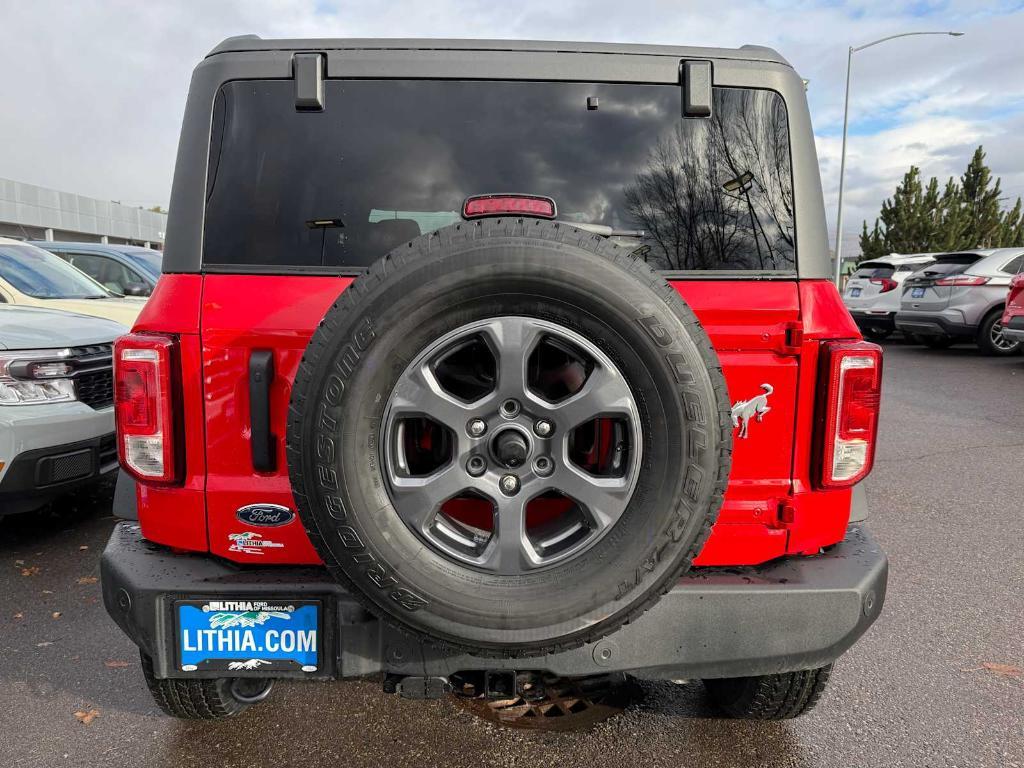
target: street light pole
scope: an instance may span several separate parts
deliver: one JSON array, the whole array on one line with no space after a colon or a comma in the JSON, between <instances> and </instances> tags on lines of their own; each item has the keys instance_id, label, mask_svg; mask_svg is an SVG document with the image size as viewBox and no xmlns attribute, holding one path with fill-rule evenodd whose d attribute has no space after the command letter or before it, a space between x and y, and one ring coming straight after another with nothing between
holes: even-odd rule
<instances>
[{"instance_id":1,"label":"street light pole","mask_svg":"<svg viewBox=\"0 0 1024 768\"><path fill-rule=\"evenodd\" d=\"M852 64L852 57L854 53L890 40L905 37L927 35L946 35L954 37L958 37L964 34L960 32L908 32L885 37L863 45L848 48L848 56L844 105L844 113L840 171L835 242L835 265L834 276L836 287L840 287L842 259L843 196L844 190L846 153L848 129L850 87Z\"/></svg>"}]
</instances>

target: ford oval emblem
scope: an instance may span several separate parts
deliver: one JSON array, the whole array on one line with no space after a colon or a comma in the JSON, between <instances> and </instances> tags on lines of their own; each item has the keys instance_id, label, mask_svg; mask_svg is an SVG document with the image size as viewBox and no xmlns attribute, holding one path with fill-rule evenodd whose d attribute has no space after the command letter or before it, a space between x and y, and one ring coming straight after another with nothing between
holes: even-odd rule
<instances>
[{"instance_id":1,"label":"ford oval emblem","mask_svg":"<svg viewBox=\"0 0 1024 768\"><path fill-rule=\"evenodd\" d=\"M236 511L236 518L247 525L267 527L275 527L284 525L291 522L296 514L288 508L280 505L268 503L260 503L243 506Z\"/></svg>"}]
</instances>

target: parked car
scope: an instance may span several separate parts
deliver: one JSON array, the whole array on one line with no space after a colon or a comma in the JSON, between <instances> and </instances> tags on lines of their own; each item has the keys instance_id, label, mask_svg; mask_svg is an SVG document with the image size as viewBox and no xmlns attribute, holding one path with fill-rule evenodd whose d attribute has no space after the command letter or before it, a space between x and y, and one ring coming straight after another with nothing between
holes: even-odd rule
<instances>
[{"instance_id":1,"label":"parked car","mask_svg":"<svg viewBox=\"0 0 1024 768\"><path fill-rule=\"evenodd\" d=\"M1021 341L1004 336L1002 322L1010 279L1024 266L1024 248L1003 248L999 249L985 249L938 255L935 261L908 277L903 284L900 309L896 317L896 327L906 334L912 334L928 347L944 348L958 342L974 341L984 353L992 355L1009 355L1021 351Z\"/></svg>"},{"instance_id":2,"label":"parked car","mask_svg":"<svg viewBox=\"0 0 1024 768\"><path fill-rule=\"evenodd\" d=\"M121 297L53 254L30 244L0 237L0 303L59 309L113 320L129 326L133 323L144 305L144 299Z\"/></svg>"},{"instance_id":3,"label":"parked car","mask_svg":"<svg viewBox=\"0 0 1024 768\"><path fill-rule=\"evenodd\" d=\"M70 242L34 241L30 243L54 253L115 293L130 296L149 297L161 273L162 253L140 246Z\"/></svg>"},{"instance_id":4,"label":"parked car","mask_svg":"<svg viewBox=\"0 0 1024 768\"><path fill-rule=\"evenodd\" d=\"M114 475L117 469L117 449L114 435L112 353L114 340L127 331L126 326L104 319L50 309L0 305L0 516L36 510L58 495Z\"/></svg>"},{"instance_id":5,"label":"parked car","mask_svg":"<svg viewBox=\"0 0 1024 768\"><path fill-rule=\"evenodd\" d=\"M846 284L843 299L853 318L866 337L877 340L888 338L895 331L895 317L900 307L901 287L904 280L916 270L933 261L934 254L893 254L889 256L860 263Z\"/></svg>"},{"instance_id":6,"label":"parked car","mask_svg":"<svg viewBox=\"0 0 1024 768\"><path fill-rule=\"evenodd\" d=\"M1006 304L1006 308L1002 318L1002 334L1006 339L1020 343L1024 341L1024 270L1012 278Z\"/></svg>"},{"instance_id":7,"label":"parked car","mask_svg":"<svg viewBox=\"0 0 1024 768\"><path fill-rule=\"evenodd\" d=\"M555 708L559 690L581 690L580 709L628 671L657 679L702 678L713 702L735 718L797 717L818 701L833 662L877 619L886 592L887 560L864 526L861 481L873 467L883 351L861 338L832 281L816 152L803 81L781 55L763 47L727 49L507 41L262 40L252 36L225 41L196 68L187 102L171 200L163 275L133 331L115 345L120 462L137 488L106 548L101 567L105 605L140 650L147 685L162 710L181 719L227 717L266 697L275 677L323 680L378 674L386 691L417 699L457 694L482 704L513 698Z\"/></svg>"}]
</instances>

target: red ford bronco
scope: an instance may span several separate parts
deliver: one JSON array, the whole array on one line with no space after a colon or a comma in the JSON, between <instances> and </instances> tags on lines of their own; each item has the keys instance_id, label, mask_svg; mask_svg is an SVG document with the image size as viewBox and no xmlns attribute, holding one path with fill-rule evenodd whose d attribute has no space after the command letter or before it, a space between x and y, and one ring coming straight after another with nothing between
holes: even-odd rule
<instances>
[{"instance_id":1,"label":"red ford bronco","mask_svg":"<svg viewBox=\"0 0 1024 768\"><path fill-rule=\"evenodd\" d=\"M230 717L266 696L275 678L319 680L380 676L387 691L414 698L454 694L494 712L548 718L598 711L613 682L625 679L702 679L713 702L734 717L787 718L813 707L835 662L879 616L887 579L887 559L860 524L867 510L858 484L873 466L882 352L862 339L832 283L818 167L803 83L783 57L761 46L724 49L544 42L405 40L268 40L241 36L220 44L195 70L187 102L170 207L164 274L132 332L116 343L116 415L122 472L116 512L123 517L102 558L106 610L140 648L149 689L167 714L190 718Z\"/></svg>"}]
</instances>

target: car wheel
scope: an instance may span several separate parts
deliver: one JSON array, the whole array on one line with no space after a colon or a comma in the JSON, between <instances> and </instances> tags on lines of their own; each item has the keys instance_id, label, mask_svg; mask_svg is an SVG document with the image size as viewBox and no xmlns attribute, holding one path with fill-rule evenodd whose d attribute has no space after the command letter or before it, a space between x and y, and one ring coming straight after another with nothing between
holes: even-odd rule
<instances>
[{"instance_id":1,"label":"car wheel","mask_svg":"<svg viewBox=\"0 0 1024 768\"><path fill-rule=\"evenodd\" d=\"M952 346L954 342L951 337L943 336L931 336L924 335L916 337L921 344L930 349L946 349Z\"/></svg>"},{"instance_id":2,"label":"car wheel","mask_svg":"<svg viewBox=\"0 0 1024 768\"><path fill-rule=\"evenodd\" d=\"M140 652L143 671L148 688L156 703L165 714L181 719L198 720L210 720L223 719L236 716L252 705L262 701L269 695L274 683L274 679L256 678L176 679L160 679L155 677L152 659L147 655Z\"/></svg>"},{"instance_id":3,"label":"car wheel","mask_svg":"<svg viewBox=\"0 0 1024 768\"><path fill-rule=\"evenodd\" d=\"M815 669L759 676L704 680L705 687L711 699L718 708L731 717L739 719L779 720L795 718L808 712L816 705L827 683L832 668L832 664Z\"/></svg>"},{"instance_id":4,"label":"car wheel","mask_svg":"<svg viewBox=\"0 0 1024 768\"><path fill-rule=\"evenodd\" d=\"M503 656L547 653L601 638L647 610L686 571L711 531L726 487L731 457L730 403L717 356L695 314L664 279L617 244L561 223L529 219L491 219L452 226L420 237L388 254L342 293L309 342L293 386L287 437L288 463L296 506L310 536L330 571L366 608L417 637L482 655Z\"/></svg>"},{"instance_id":5,"label":"car wheel","mask_svg":"<svg viewBox=\"0 0 1024 768\"><path fill-rule=\"evenodd\" d=\"M978 348L985 354L992 356L1007 356L1016 354L1020 351L1022 346L1020 341L1008 339L1002 333L1003 328L1001 320L1003 310L1001 308L992 312L984 319L979 328L977 339Z\"/></svg>"}]
</instances>

